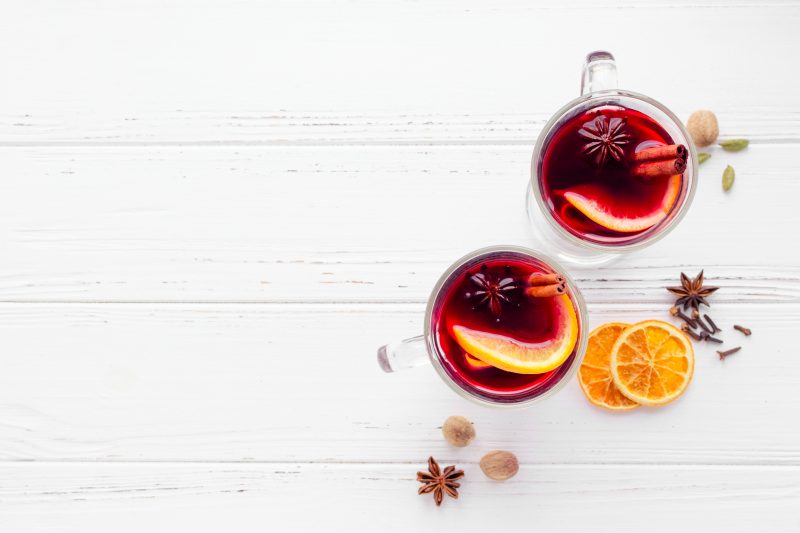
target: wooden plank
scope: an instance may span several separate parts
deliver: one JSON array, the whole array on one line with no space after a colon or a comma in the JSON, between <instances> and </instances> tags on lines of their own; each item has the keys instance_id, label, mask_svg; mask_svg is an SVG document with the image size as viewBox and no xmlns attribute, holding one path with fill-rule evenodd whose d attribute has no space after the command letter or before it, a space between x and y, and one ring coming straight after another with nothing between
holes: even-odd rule
<instances>
[{"instance_id":1,"label":"wooden plank","mask_svg":"<svg viewBox=\"0 0 800 533\"><path fill-rule=\"evenodd\" d=\"M0 313L0 460L94 460L409 462L428 454L467 461L493 448L514 450L526 464L590 463L800 465L800 424L796 415L798 367L793 347L800 305L718 305L713 315L724 331L725 347L743 345L741 353L720 362L712 346L698 346L695 377L685 396L668 407L612 415L588 404L575 381L552 399L523 411L497 411L473 405L450 391L428 367L388 376L379 370L374 355L379 344L422 333L422 305L1 304ZM665 305L590 306L590 328L608 320L632 321L668 317ZM474 421L479 435L473 447L454 451L442 439L439 426L451 414L463 414ZM729 328L741 322L755 331L748 339Z\"/></svg>"},{"instance_id":2,"label":"wooden plank","mask_svg":"<svg viewBox=\"0 0 800 533\"><path fill-rule=\"evenodd\" d=\"M530 232L523 204L530 153L527 147L474 146L470 147L125 147L0 148L0 301L57 301L378 302L423 302L443 269L462 254L482 246L507 243L537 246ZM708 275L725 288L714 298L721 302L800 302L800 248L780 241L781 228L796 228L800 182L792 169L793 145L757 145L738 155L719 152L703 166L694 205L681 225L663 241L616 264L599 268L571 269L589 302L667 302L664 286L674 284L680 270L694 273L705 267ZM728 162L737 168L737 181L731 193L722 193L719 176Z\"/></svg>"},{"instance_id":3,"label":"wooden plank","mask_svg":"<svg viewBox=\"0 0 800 533\"><path fill-rule=\"evenodd\" d=\"M0 22L0 52L5 72L14 74L0 88L0 141L5 144L98 143L459 143L482 141L530 144L547 116L577 94L581 64L586 53L601 46L617 53L621 85L662 100L685 118L694 109L712 106L720 114L724 134L796 142L800 136L800 105L797 101L793 68L781 69L763 59L778 50L795 50L800 7L797 1L739 2L677 0L633 1L492 2L471 1L426 3L396 0L373 5L346 1L305 3L242 1L238 2L185 0L164 5L158 2L117 1L112 10L87 0L66 4L55 1L15 2ZM652 39L654 23L687 38Z\"/></svg>"},{"instance_id":4,"label":"wooden plank","mask_svg":"<svg viewBox=\"0 0 800 533\"><path fill-rule=\"evenodd\" d=\"M676 467L600 465L523 465L517 477L502 484L485 479L475 463L461 464L466 471L459 500L448 500L439 508L416 492L415 471L424 465L424 457L409 464L308 465L304 464L36 464L0 465L0 522L8 531L98 531L139 532L144 530L239 531L264 531L266 523L271 530L314 531L345 522L352 531L371 531L377 526L383 531L435 530L486 531L503 524L525 524L534 529L609 532L619 531L620 523L666 515L670 518L647 521L646 530L656 533L679 530L736 532L768 529L776 533L797 531L800 521L795 513L800 500L800 470L796 467Z\"/></svg>"}]
</instances>

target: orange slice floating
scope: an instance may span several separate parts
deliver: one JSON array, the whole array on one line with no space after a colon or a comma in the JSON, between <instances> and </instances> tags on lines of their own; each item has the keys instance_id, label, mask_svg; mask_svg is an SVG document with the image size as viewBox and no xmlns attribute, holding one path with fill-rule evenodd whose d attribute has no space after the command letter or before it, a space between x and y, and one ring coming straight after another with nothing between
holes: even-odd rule
<instances>
[{"instance_id":1,"label":"orange slice floating","mask_svg":"<svg viewBox=\"0 0 800 533\"><path fill-rule=\"evenodd\" d=\"M562 326L555 338L539 343L524 342L507 336L480 331L457 325L452 326L452 333L458 344L470 355L492 366L510 372L524 374L538 374L550 371L562 364L572 352L577 341L578 333L577 317L572 302L567 295L553 296L561 302L556 308L559 315L556 319Z\"/></svg>"},{"instance_id":2,"label":"orange slice floating","mask_svg":"<svg viewBox=\"0 0 800 533\"><path fill-rule=\"evenodd\" d=\"M624 330L629 327L627 324L612 322L600 326L591 332L589 336L587 350L578 373L579 383L584 393L591 403L612 410L628 410L636 408L639 404L624 396L615 385L611 373L611 351L616 341Z\"/></svg>"},{"instance_id":3,"label":"orange slice floating","mask_svg":"<svg viewBox=\"0 0 800 533\"><path fill-rule=\"evenodd\" d=\"M579 185L563 192L563 198L589 219L603 227L614 231L626 233L642 231L654 226L663 220L672 209L678 197L681 186L681 175L668 177L669 181L665 194L656 207L648 212L621 212L613 208L616 204L608 191L595 185Z\"/></svg>"},{"instance_id":4,"label":"orange slice floating","mask_svg":"<svg viewBox=\"0 0 800 533\"><path fill-rule=\"evenodd\" d=\"M661 321L651 320L635 324L624 330L613 345L611 352L611 372L614 383L624 396L640 404L654 406L663 405L676 399L683 393L691 380L694 368L694 353L691 343L685 334L672 325Z\"/></svg>"},{"instance_id":5,"label":"orange slice floating","mask_svg":"<svg viewBox=\"0 0 800 533\"><path fill-rule=\"evenodd\" d=\"M487 368L491 368L492 366L474 357L468 353L466 353L465 356L466 361L469 367L476 370Z\"/></svg>"}]
</instances>

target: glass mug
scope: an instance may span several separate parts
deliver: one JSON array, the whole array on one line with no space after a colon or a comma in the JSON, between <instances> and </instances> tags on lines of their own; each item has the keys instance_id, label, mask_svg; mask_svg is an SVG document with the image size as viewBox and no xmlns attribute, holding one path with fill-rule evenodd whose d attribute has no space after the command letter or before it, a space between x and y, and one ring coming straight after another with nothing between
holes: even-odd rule
<instances>
[{"instance_id":1,"label":"glass mug","mask_svg":"<svg viewBox=\"0 0 800 533\"><path fill-rule=\"evenodd\" d=\"M616 63L610 52L598 51L588 55L584 66L580 96L557 111L544 127L534 148L531 164L531 178L527 193L527 209L532 229L538 241L546 245L560 260L579 265L601 264L654 243L671 231L686 214L695 192L697 179L697 155L689 134L679 119L665 106L643 95L617 89ZM685 163L682 175L648 176L642 179L629 177L645 170L643 163L633 163L643 148L683 145L675 161L657 161L657 163ZM602 143L609 140L619 141L620 152L600 154ZM605 168L620 175L597 177ZM595 168L595 178L589 169L593 164Z\"/></svg>"},{"instance_id":2,"label":"glass mug","mask_svg":"<svg viewBox=\"0 0 800 533\"><path fill-rule=\"evenodd\" d=\"M497 407L515 407L526 406L550 396L563 388L581 364L587 343L586 319L587 313L583 298L571 279L555 261L533 250L516 246L494 246L477 250L459 259L444 272L432 290L426 309L423 335L383 346L378 351L378 363L385 372L395 372L429 362L447 385L461 396L483 405ZM538 358L549 356L550 368L527 367L501 370L502 362L484 363L484 352L470 348L471 354L461 346L485 346L487 340L497 345L533 351Z\"/></svg>"}]
</instances>

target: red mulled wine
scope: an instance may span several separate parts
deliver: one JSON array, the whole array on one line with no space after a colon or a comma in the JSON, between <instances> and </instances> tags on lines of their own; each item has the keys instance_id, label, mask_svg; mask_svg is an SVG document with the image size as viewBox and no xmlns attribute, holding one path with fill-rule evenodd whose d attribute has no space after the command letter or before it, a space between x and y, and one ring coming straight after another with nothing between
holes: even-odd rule
<instances>
[{"instance_id":1,"label":"red mulled wine","mask_svg":"<svg viewBox=\"0 0 800 533\"><path fill-rule=\"evenodd\" d=\"M583 239L605 244L625 244L643 233L655 231L677 205L685 184L683 176L689 155L685 146L679 145L657 121L642 112L617 105L603 105L586 110L565 120L545 143L540 170L540 185L543 198L554 219L571 233Z\"/></svg>"},{"instance_id":2,"label":"red mulled wine","mask_svg":"<svg viewBox=\"0 0 800 533\"><path fill-rule=\"evenodd\" d=\"M510 402L537 396L553 387L566 375L576 355L581 325L580 311L573 292L562 275L540 260L519 252L499 252L478 257L455 271L441 289L432 313L433 336L443 368L459 386L491 400Z\"/></svg>"}]
</instances>

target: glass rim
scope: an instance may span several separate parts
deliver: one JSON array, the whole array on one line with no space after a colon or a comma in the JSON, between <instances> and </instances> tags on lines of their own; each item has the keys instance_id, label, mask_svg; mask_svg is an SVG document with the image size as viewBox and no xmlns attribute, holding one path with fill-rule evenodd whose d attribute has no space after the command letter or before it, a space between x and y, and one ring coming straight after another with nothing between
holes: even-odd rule
<instances>
[{"instance_id":1,"label":"glass rim","mask_svg":"<svg viewBox=\"0 0 800 533\"><path fill-rule=\"evenodd\" d=\"M424 336L430 362L443 381L453 390L461 396L482 405L498 408L512 409L525 407L549 397L561 390L573 378L582 362L588 343L588 333L585 324L588 316L585 302L575 282L561 264L544 253L523 246L511 245L494 245L475 250L463 256L450 265L442 274L432 290L427 303L425 315ZM479 257L502 252L510 252L525 255L546 264L565 277L578 309L579 337L575 349L576 356L560 380L542 394L518 401L505 402L493 400L464 388L454 381L445 369L439 357L432 329L433 310L444 286L454 273L468 263Z\"/></svg>"},{"instance_id":2,"label":"glass rim","mask_svg":"<svg viewBox=\"0 0 800 533\"><path fill-rule=\"evenodd\" d=\"M609 89L580 96L568 102L552 115L539 134L532 154L529 187L545 219L558 234L578 246L608 253L627 252L642 249L660 240L670 233L685 216L694 198L698 182L697 175L698 170L696 149L687 130L682 122L674 113L661 103L645 95L631 91L616 89ZM691 177L686 195L677 213L658 232L639 241L626 244L606 244L582 239L565 228L555 219L552 212L546 205L539 186L538 162L545 140L558 122L572 109L589 101L611 96L620 96L635 99L654 107L666 115L677 127L684 137L690 153L690 160Z\"/></svg>"}]
</instances>

